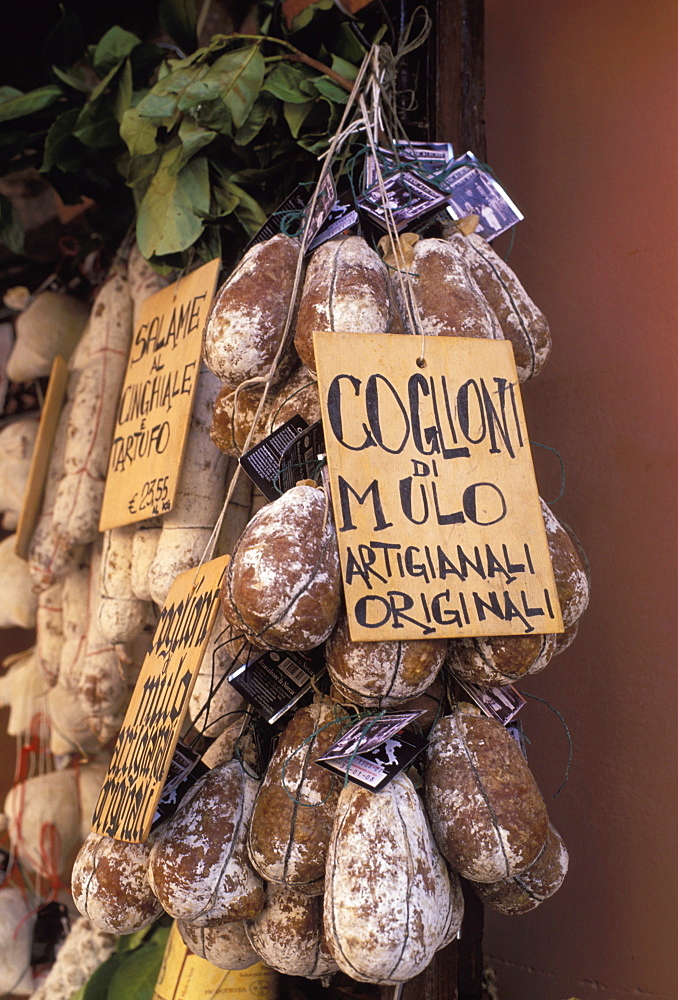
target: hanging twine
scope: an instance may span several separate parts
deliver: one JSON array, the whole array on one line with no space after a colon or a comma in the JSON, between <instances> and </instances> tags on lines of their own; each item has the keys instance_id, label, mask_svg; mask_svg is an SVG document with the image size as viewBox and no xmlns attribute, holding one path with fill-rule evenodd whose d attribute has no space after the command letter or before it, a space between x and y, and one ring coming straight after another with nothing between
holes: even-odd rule
<instances>
[{"instance_id":1,"label":"hanging twine","mask_svg":"<svg viewBox=\"0 0 678 1000\"><path fill-rule=\"evenodd\" d=\"M288 766L296 755L306 747L312 744L318 735L328 728L339 725L338 739L345 732L359 721L364 720L364 724L356 745L351 753L347 755L348 759L343 787L347 786L349 779L349 774L356 756L360 754L361 744L374 722L381 718L386 714L384 710L376 712L363 711L356 715L349 715L339 716L315 730L297 747L291 752L284 762L281 773L281 784L289 798L299 806L314 808L327 802L333 791L334 781L326 796L319 802L309 803L300 799L291 791L286 782L286 774ZM296 791L299 792L303 779L298 782Z\"/></svg>"},{"instance_id":2,"label":"hanging twine","mask_svg":"<svg viewBox=\"0 0 678 1000\"><path fill-rule=\"evenodd\" d=\"M565 732L568 743L568 758L564 777L559 787L552 797L555 799L563 790L569 779L570 771L573 758L573 742L569 728L562 714L551 704L545 699L526 691L521 691L520 694L538 701L546 705L558 718Z\"/></svg>"}]
</instances>

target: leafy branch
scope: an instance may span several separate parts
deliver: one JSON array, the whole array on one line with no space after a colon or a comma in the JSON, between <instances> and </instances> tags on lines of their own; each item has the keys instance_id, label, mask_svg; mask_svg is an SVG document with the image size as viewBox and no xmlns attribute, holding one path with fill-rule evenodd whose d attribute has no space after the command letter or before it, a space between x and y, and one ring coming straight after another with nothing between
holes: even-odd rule
<instances>
[{"instance_id":1,"label":"leafy branch","mask_svg":"<svg viewBox=\"0 0 678 1000\"><path fill-rule=\"evenodd\" d=\"M41 170L67 203L88 195L126 226L136 214L137 239L143 254L158 268L185 266L193 255L206 259L218 254L232 259L292 187L317 175L317 155L325 148L339 120L365 50L334 7L333 31L324 33L313 49L305 32L303 49L287 38L264 33L219 35L184 58L175 58L115 25L70 68L53 67L53 83L26 94L0 87L0 174L31 164ZM0 239L16 238L16 219L0 203Z\"/></svg>"}]
</instances>

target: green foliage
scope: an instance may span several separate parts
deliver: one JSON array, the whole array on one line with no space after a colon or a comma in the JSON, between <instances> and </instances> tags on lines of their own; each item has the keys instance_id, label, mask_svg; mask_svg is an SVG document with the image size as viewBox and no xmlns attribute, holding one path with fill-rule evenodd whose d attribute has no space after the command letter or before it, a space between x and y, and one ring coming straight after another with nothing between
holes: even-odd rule
<instances>
[{"instance_id":1,"label":"green foliage","mask_svg":"<svg viewBox=\"0 0 678 1000\"><path fill-rule=\"evenodd\" d=\"M151 1000L162 961L170 927L169 918L162 918L150 927L130 935L119 938L115 951L94 973L81 989L73 996L71 1000Z\"/></svg>"},{"instance_id":2,"label":"green foliage","mask_svg":"<svg viewBox=\"0 0 678 1000\"><path fill-rule=\"evenodd\" d=\"M196 45L196 10L194 0L160 0L158 11L160 22L169 36L174 39L178 46L185 51L192 51Z\"/></svg>"},{"instance_id":3,"label":"green foliage","mask_svg":"<svg viewBox=\"0 0 678 1000\"><path fill-rule=\"evenodd\" d=\"M344 22L321 43L307 32L314 16L339 18L331 0L323 0L304 11L290 35L215 36L207 47L195 49L195 0L160 0L159 13L166 31L190 54L180 60L115 25L73 65L53 65L54 82L27 94L0 86L0 174L27 164L38 166L66 201L77 201L82 193L103 201L122 224L136 208L137 239L143 254L158 268L187 264L192 253L204 257L222 250L222 234L233 257L295 184L317 175L317 155L323 150L339 120L364 49ZM0 237L18 247L16 222L6 206L2 206ZM303 41L314 51L301 51L293 44L297 27L304 28ZM260 5L264 29L277 19L265 16L272 5L265 0ZM55 34L59 51L67 51L64 23ZM322 70L325 66L346 81L345 86Z\"/></svg>"},{"instance_id":4,"label":"green foliage","mask_svg":"<svg viewBox=\"0 0 678 1000\"><path fill-rule=\"evenodd\" d=\"M23 240L24 236L22 226L14 207L9 199L5 195L0 193L0 241L8 247L13 253L20 254L23 250Z\"/></svg>"},{"instance_id":5,"label":"green foliage","mask_svg":"<svg viewBox=\"0 0 678 1000\"><path fill-rule=\"evenodd\" d=\"M0 122L21 118L42 110L54 104L62 95L62 89L57 85L47 85L25 94L16 91L0 103ZM7 92L14 88L2 88Z\"/></svg>"}]
</instances>

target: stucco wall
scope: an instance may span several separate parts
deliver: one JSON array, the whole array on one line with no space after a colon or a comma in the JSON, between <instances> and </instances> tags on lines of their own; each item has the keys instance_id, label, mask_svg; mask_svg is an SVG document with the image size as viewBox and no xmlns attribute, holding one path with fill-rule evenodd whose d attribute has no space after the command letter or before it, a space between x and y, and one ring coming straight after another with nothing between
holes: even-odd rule
<instances>
[{"instance_id":1,"label":"stucco wall","mask_svg":"<svg viewBox=\"0 0 678 1000\"><path fill-rule=\"evenodd\" d=\"M549 797L561 781L568 748L560 725L544 706L532 703L525 714L530 761L571 853L571 872L559 895L531 914L518 918L488 917L486 951L499 976L501 1000L623 1000L647 997L675 1000L678 995L678 964L675 940L678 913L677 684L675 571L676 449L678 306L678 176L678 4L673 0L486 0L488 158L528 218L518 228L510 261L551 321L555 349L543 375L523 389L531 438L559 449L566 465L566 492L553 510L573 527L585 546L593 572L593 599L574 646L524 687L550 700L564 715L573 733L574 759L569 785L555 801ZM548 500L559 492L557 459L535 448L541 492Z\"/></svg>"}]
</instances>

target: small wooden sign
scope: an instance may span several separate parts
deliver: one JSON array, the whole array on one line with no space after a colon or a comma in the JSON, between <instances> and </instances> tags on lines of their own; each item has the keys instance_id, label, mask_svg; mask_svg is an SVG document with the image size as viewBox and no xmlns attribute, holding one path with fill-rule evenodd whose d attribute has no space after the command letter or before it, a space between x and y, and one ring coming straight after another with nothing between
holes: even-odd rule
<instances>
[{"instance_id":1,"label":"small wooden sign","mask_svg":"<svg viewBox=\"0 0 678 1000\"><path fill-rule=\"evenodd\" d=\"M229 556L224 556L178 575L173 583L160 616L151 647L144 661L93 816L92 831L130 842L144 842L149 834L158 802L161 796L187 709L189 699L217 610L217 601Z\"/></svg>"},{"instance_id":2,"label":"small wooden sign","mask_svg":"<svg viewBox=\"0 0 678 1000\"><path fill-rule=\"evenodd\" d=\"M150 297L142 304L133 338L114 431L99 528L103 531L169 512L174 504L199 371L203 331L214 294L220 261L216 259Z\"/></svg>"},{"instance_id":3,"label":"small wooden sign","mask_svg":"<svg viewBox=\"0 0 678 1000\"><path fill-rule=\"evenodd\" d=\"M31 461L30 469L17 529L15 551L20 558L27 559L31 540L35 529L41 508L44 489L67 382L68 372L66 363L61 356L56 356L53 362L43 406Z\"/></svg>"},{"instance_id":4,"label":"small wooden sign","mask_svg":"<svg viewBox=\"0 0 678 1000\"><path fill-rule=\"evenodd\" d=\"M351 638L360 641L561 632L563 627L536 484L511 343L473 338L427 338L422 365L420 337L323 333L314 336L326 448Z\"/></svg>"}]
</instances>

